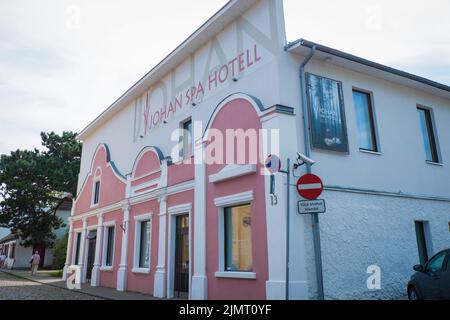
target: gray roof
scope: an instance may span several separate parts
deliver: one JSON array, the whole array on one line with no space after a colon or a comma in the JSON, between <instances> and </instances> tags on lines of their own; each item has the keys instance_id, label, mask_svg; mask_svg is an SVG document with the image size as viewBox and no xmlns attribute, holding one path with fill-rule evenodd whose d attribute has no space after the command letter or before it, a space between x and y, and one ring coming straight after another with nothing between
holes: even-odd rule
<instances>
[{"instance_id":1,"label":"gray roof","mask_svg":"<svg viewBox=\"0 0 450 320\"><path fill-rule=\"evenodd\" d=\"M16 235L12 234L10 234L8 235L2 239L0 240L0 244L1 244L12 241L13 240L17 239Z\"/></svg>"},{"instance_id":2,"label":"gray roof","mask_svg":"<svg viewBox=\"0 0 450 320\"><path fill-rule=\"evenodd\" d=\"M286 51L291 51L295 48L301 46L309 48L315 47L317 51L325 53L344 59L369 67L392 74L411 80L430 86L434 88L442 90L450 93L450 86L422 77L403 71L384 65L335 49L310 41L304 39L300 39L295 41L288 44L285 48Z\"/></svg>"}]
</instances>

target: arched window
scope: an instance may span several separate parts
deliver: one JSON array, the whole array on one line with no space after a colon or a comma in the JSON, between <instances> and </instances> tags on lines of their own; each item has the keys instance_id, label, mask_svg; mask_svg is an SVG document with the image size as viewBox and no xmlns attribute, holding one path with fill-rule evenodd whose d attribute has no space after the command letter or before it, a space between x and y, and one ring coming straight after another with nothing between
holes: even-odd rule
<instances>
[{"instance_id":1,"label":"arched window","mask_svg":"<svg viewBox=\"0 0 450 320\"><path fill-rule=\"evenodd\" d=\"M100 202L101 181L101 175L102 173L100 168L98 168L95 173L93 180L92 193L92 200L91 202L92 206L98 206Z\"/></svg>"}]
</instances>

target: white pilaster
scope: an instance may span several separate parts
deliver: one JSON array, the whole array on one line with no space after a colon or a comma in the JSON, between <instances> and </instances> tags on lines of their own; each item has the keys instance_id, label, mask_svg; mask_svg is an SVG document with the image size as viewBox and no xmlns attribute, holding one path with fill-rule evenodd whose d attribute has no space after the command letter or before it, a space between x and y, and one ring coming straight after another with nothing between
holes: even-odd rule
<instances>
[{"instance_id":1,"label":"white pilaster","mask_svg":"<svg viewBox=\"0 0 450 320\"><path fill-rule=\"evenodd\" d=\"M266 296L268 300L286 300L286 215L287 207L286 196L287 188L286 184L287 180L285 174L280 173L275 175L275 193L277 197L277 203L272 203L272 199L269 193L270 187L270 176L265 176L267 238L268 254L269 278L266 284ZM290 300L308 300L308 281L306 269L306 254L304 246L305 240L304 234L305 228L302 217L296 214L298 198L295 191L295 187L291 185L288 190L291 194L290 212L291 226L290 241L291 245L290 256L290 277L289 284ZM282 166L285 171L287 157L294 159L298 150L296 145L291 143L288 137L295 136L295 116L276 114L263 119L263 129L267 130L267 137L268 143L263 144L268 148L265 153L279 155L283 162ZM291 174L291 184L295 183L295 177ZM283 133L278 128L284 128Z\"/></svg>"},{"instance_id":2,"label":"white pilaster","mask_svg":"<svg viewBox=\"0 0 450 320\"><path fill-rule=\"evenodd\" d=\"M102 237L103 231L103 226L104 214L100 213L98 216L97 232L97 236L95 252L95 259L94 266L92 272L91 286L95 287L99 286L101 261L100 262L101 254Z\"/></svg>"},{"instance_id":3,"label":"white pilaster","mask_svg":"<svg viewBox=\"0 0 450 320\"><path fill-rule=\"evenodd\" d=\"M81 266L82 274L82 280L84 284L86 281L87 266L87 262L85 258L86 237L87 227L87 222L88 224L87 218L83 218L83 227L80 240L81 241L80 248L79 260L82 262L78 264Z\"/></svg>"},{"instance_id":4,"label":"white pilaster","mask_svg":"<svg viewBox=\"0 0 450 320\"><path fill-rule=\"evenodd\" d=\"M69 230L67 247L66 254L66 259L63 271L63 280L66 281L67 279L67 272L70 265L71 254L71 249L73 238L73 222L70 217L69 220Z\"/></svg>"},{"instance_id":5,"label":"white pilaster","mask_svg":"<svg viewBox=\"0 0 450 320\"><path fill-rule=\"evenodd\" d=\"M191 299L196 300L208 300L207 289L206 262L206 208L205 204L206 200L206 168L204 160L203 131L201 122L194 122L194 131L195 151L194 155L195 163L195 190L194 205L195 209L194 216L194 227L195 231L194 236L194 273L192 279L191 294Z\"/></svg>"},{"instance_id":6,"label":"white pilaster","mask_svg":"<svg viewBox=\"0 0 450 320\"><path fill-rule=\"evenodd\" d=\"M123 233L121 247L121 257L120 264L117 276L117 291L126 291L127 285L127 276L128 262L127 264L128 255L129 229L130 223L129 225L130 217L130 206L123 207L123 217L124 215L123 224Z\"/></svg>"},{"instance_id":7,"label":"white pilaster","mask_svg":"<svg viewBox=\"0 0 450 320\"><path fill-rule=\"evenodd\" d=\"M166 297L167 292L166 287L166 280L167 276L166 265L166 230L167 208L167 199L165 195L159 199L160 204L159 223L159 238L158 257L158 261L157 270L155 274L154 287L154 296L158 298L162 298Z\"/></svg>"}]
</instances>

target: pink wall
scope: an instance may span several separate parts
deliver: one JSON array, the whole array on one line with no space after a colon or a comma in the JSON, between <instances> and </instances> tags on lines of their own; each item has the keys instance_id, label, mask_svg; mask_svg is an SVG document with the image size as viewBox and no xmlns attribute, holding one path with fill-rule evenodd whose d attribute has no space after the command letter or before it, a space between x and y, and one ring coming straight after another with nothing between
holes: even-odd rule
<instances>
[{"instance_id":1,"label":"pink wall","mask_svg":"<svg viewBox=\"0 0 450 320\"><path fill-rule=\"evenodd\" d=\"M210 299L265 299L266 295L265 285L268 278L267 243L266 230L264 177L259 174L255 174L216 184L209 183L208 177L224 168L224 165L213 164L206 167L206 256L208 283L208 295ZM214 198L226 196L247 191L254 191L254 197L252 208L253 272L257 274L257 280L225 279L219 279L215 277L215 272L219 271L218 260L218 213L214 203ZM128 257L127 290L152 295L154 286L154 278L158 262L159 222L159 213L160 204L156 199L132 206L130 214ZM99 167L102 172L100 202L98 209L118 202L124 199L126 185L115 173L108 163L106 147L98 148L93 164L93 174L89 175L75 205L75 214L79 215L92 210L91 206L92 186L94 175ZM247 100L239 99L230 102L221 109L214 120L211 128L220 130L225 133L225 129L261 129L261 124L257 114L253 107ZM133 273L134 261L135 223L134 217L152 212L151 269L149 275ZM115 254L113 272L102 271L100 277L100 285L104 287L116 288L117 282L117 273L120 265L121 247L123 232L120 226L123 222L123 214L121 209L104 215L104 222L116 220ZM168 166L168 184L171 186L194 179L194 164L183 164ZM134 176L140 177L160 169L160 163L157 154L151 150L143 155L136 165ZM194 190L188 191L168 196L167 208L189 203L194 205ZM192 272L194 269L193 251L194 245L194 222L195 216L193 207L191 218L191 256ZM166 250L168 250L168 244L170 216L166 214ZM147 180L147 178L158 178L161 173L154 173L148 177L135 181L134 186ZM88 226L97 224L96 217L88 219ZM74 229L82 228L82 221L75 221ZM259 149L259 140L255 149ZM259 173L261 165L257 163ZM247 162L251 158L247 155ZM97 240L102 242L103 238Z\"/></svg>"},{"instance_id":2,"label":"pink wall","mask_svg":"<svg viewBox=\"0 0 450 320\"><path fill-rule=\"evenodd\" d=\"M158 179L161 177L161 172L157 172L157 173L152 174L136 180L132 182L132 185L133 187L138 186L145 183Z\"/></svg>"},{"instance_id":3,"label":"pink wall","mask_svg":"<svg viewBox=\"0 0 450 320\"><path fill-rule=\"evenodd\" d=\"M73 224L73 230L76 231L74 230L79 229L83 227L83 221L81 220L76 220L78 221L74 221Z\"/></svg>"},{"instance_id":4,"label":"pink wall","mask_svg":"<svg viewBox=\"0 0 450 320\"><path fill-rule=\"evenodd\" d=\"M193 180L195 175L195 167L193 163L193 158L190 164L183 163L177 164L168 167L168 185L170 186Z\"/></svg>"},{"instance_id":5,"label":"pink wall","mask_svg":"<svg viewBox=\"0 0 450 320\"><path fill-rule=\"evenodd\" d=\"M94 158L91 174L87 178L83 187L75 202L75 215L86 213L92 210L91 206L93 183L94 176L98 168L100 168L102 173L101 178L101 182L99 203L98 207L104 207L119 202L125 198L125 194L126 184L120 180L108 163L106 147L102 145L98 149Z\"/></svg>"},{"instance_id":6,"label":"pink wall","mask_svg":"<svg viewBox=\"0 0 450 320\"><path fill-rule=\"evenodd\" d=\"M159 202L156 200L152 200L132 207L130 217L130 235L128 248L129 252L128 259L127 290L133 292L137 292L145 294L153 294L154 282L154 277L158 261L159 230ZM135 232L136 234L134 217L145 214L148 214L153 213L152 222L151 251L150 270L150 274L146 275L134 273L132 271L134 264L134 248Z\"/></svg>"},{"instance_id":7,"label":"pink wall","mask_svg":"<svg viewBox=\"0 0 450 320\"><path fill-rule=\"evenodd\" d=\"M160 169L160 160L158 156L154 151L150 150L143 154L135 168L133 177L140 177L151 172L156 171Z\"/></svg>"},{"instance_id":8,"label":"pink wall","mask_svg":"<svg viewBox=\"0 0 450 320\"><path fill-rule=\"evenodd\" d=\"M206 167L206 207L207 213L206 222L207 226L206 235L206 250L208 285L208 298L213 299L266 299L265 285L268 278L268 251L267 246L264 177L259 174L260 164L257 164L259 173L216 184L210 183L207 177L220 171L225 166L215 164ZM249 191L254 191L254 199L252 203L252 231L253 253L253 270L257 275L257 280L225 279L215 278L215 272L219 271L218 260L218 210L214 203L214 198L226 196ZM261 125L257 113L248 101L240 99L229 102L220 110L211 127L225 132L225 129L242 129L246 130L250 128L260 129Z\"/></svg>"}]
</instances>

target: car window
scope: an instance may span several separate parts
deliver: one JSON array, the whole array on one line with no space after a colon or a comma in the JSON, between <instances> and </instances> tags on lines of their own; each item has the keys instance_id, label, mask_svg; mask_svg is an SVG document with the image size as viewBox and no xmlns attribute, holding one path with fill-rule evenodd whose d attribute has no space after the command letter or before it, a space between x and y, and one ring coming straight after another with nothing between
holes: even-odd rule
<instances>
[{"instance_id":1,"label":"car window","mask_svg":"<svg viewBox=\"0 0 450 320\"><path fill-rule=\"evenodd\" d=\"M443 271L446 272L450 273L450 251L447 251L447 255L446 262L444 262L444 266L442 267L444 267Z\"/></svg>"},{"instance_id":2,"label":"car window","mask_svg":"<svg viewBox=\"0 0 450 320\"><path fill-rule=\"evenodd\" d=\"M447 252L444 252L436 256L431 260L429 262L427 265L426 271L429 272L437 272L442 271L444 262L446 257Z\"/></svg>"}]
</instances>

